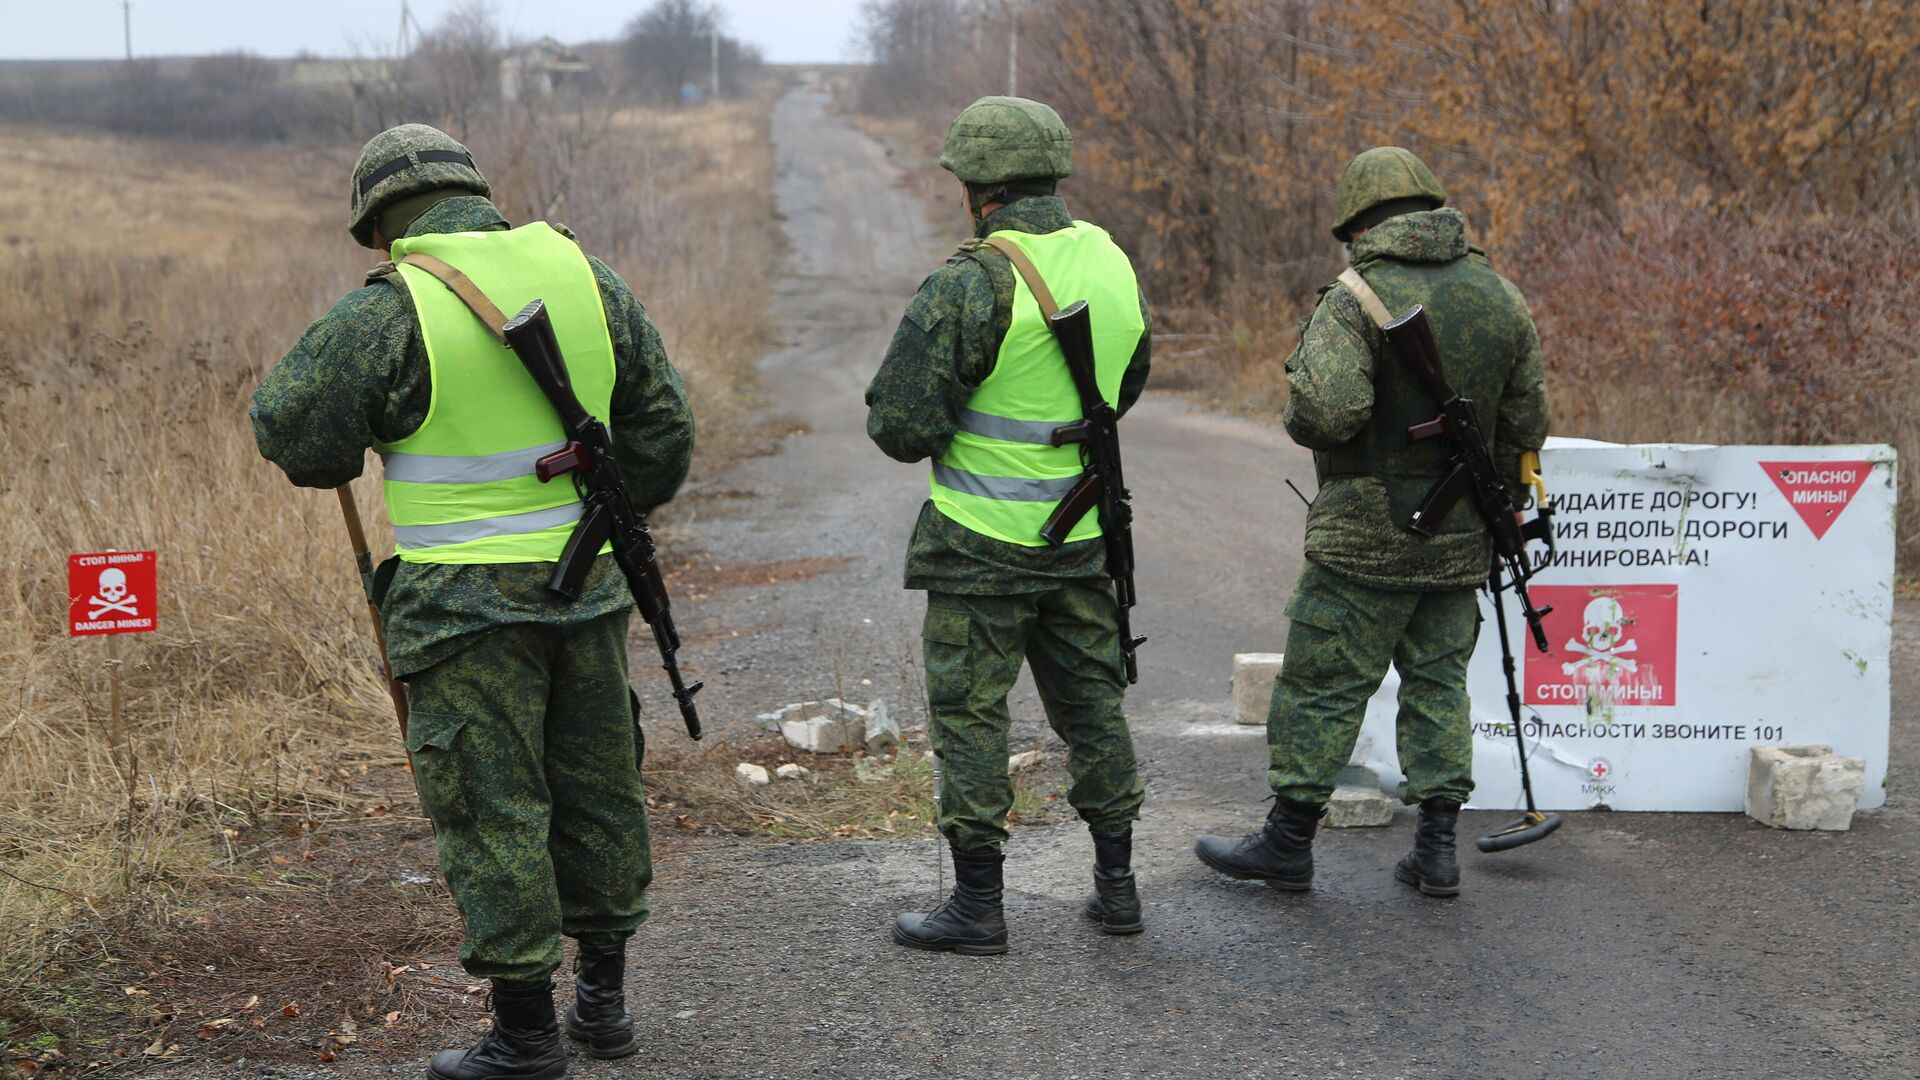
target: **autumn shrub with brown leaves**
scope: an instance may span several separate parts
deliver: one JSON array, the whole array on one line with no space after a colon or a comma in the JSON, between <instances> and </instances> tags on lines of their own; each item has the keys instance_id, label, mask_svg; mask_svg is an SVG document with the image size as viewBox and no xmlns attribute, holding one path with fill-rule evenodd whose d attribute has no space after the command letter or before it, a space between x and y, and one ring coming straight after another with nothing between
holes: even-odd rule
<instances>
[{"instance_id":1,"label":"autumn shrub with brown leaves","mask_svg":"<svg viewBox=\"0 0 1920 1080\"><path fill-rule=\"evenodd\" d=\"M1557 429L1562 433L1629 441L1693 441L1719 443L1890 443L1910 462L1920 455L1920 353L1914 348L1912 312L1920 301L1920 216L1709 216L1690 207L1653 204L1631 208L1624 226L1570 224L1554 241L1529 244L1506 269L1524 283L1548 353ZM1908 498L1900 507L1897 529L1903 566L1920 565L1920 506Z\"/></svg>"}]
</instances>

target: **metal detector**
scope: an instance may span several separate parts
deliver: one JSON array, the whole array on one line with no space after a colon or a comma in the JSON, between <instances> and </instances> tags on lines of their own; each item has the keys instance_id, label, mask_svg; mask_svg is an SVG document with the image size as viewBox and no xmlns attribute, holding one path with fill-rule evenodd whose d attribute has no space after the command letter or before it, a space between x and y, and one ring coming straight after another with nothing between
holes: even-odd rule
<instances>
[{"instance_id":1,"label":"metal detector","mask_svg":"<svg viewBox=\"0 0 1920 1080\"><path fill-rule=\"evenodd\" d=\"M1530 783L1529 755L1522 730L1521 700L1517 684L1517 670L1501 593L1511 590L1519 597L1535 642L1541 653L1549 651L1542 621L1552 608L1535 609L1527 596L1526 584L1535 567L1524 556L1525 541L1542 540L1550 563L1555 552L1554 505L1547 492L1537 451L1522 455L1520 470L1523 483L1533 490L1537 517L1519 530L1522 538L1520 558L1505 561L1497 551L1493 559L1486 588L1494 610L1507 689L1507 706L1517 745L1521 780L1526 804L1526 814L1476 841L1477 848L1485 854L1509 850L1543 839L1561 827L1564 819L1558 814L1538 811ZM1510 580L1503 582L1503 564L1510 568Z\"/></svg>"}]
</instances>

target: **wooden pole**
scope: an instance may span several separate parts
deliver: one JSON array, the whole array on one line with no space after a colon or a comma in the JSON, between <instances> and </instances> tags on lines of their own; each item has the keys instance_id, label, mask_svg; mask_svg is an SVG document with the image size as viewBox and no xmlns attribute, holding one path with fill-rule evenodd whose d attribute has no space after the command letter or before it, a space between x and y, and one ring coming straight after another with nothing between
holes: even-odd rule
<instances>
[{"instance_id":1,"label":"wooden pole","mask_svg":"<svg viewBox=\"0 0 1920 1080\"><path fill-rule=\"evenodd\" d=\"M404 746L408 730L409 708L405 685L393 677L391 666L387 655L381 614L374 598L372 557L350 484L335 488L362 584L366 604L380 658ZM412 758L408 752L408 769L412 770Z\"/></svg>"},{"instance_id":2,"label":"wooden pole","mask_svg":"<svg viewBox=\"0 0 1920 1080\"><path fill-rule=\"evenodd\" d=\"M127 741L123 711L123 696L121 672L122 662L122 648L120 642L120 634L109 634L109 652L108 667L110 683L110 744L115 763L126 774L125 760Z\"/></svg>"}]
</instances>

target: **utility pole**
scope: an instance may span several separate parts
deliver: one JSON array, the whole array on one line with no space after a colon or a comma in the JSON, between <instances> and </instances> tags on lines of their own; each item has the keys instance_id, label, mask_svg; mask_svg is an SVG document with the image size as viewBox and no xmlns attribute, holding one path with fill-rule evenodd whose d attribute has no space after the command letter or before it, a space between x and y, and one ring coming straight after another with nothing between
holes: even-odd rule
<instances>
[{"instance_id":1,"label":"utility pole","mask_svg":"<svg viewBox=\"0 0 1920 1080\"><path fill-rule=\"evenodd\" d=\"M125 45L125 53L127 62L131 63L133 59L133 52L131 44L131 0L122 0L123 16L123 26Z\"/></svg>"},{"instance_id":2,"label":"utility pole","mask_svg":"<svg viewBox=\"0 0 1920 1080\"><path fill-rule=\"evenodd\" d=\"M400 7L400 16L398 33L396 43L396 58L404 58L410 53L409 40L409 29L412 18L409 5L406 0L402 0Z\"/></svg>"},{"instance_id":3,"label":"utility pole","mask_svg":"<svg viewBox=\"0 0 1920 1080\"><path fill-rule=\"evenodd\" d=\"M1009 32L1007 86L1007 97L1018 97L1018 47L1019 43L1018 22L1018 15L1014 14L1010 19Z\"/></svg>"},{"instance_id":4,"label":"utility pole","mask_svg":"<svg viewBox=\"0 0 1920 1080\"><path fill-rule=\"evenodd\" d=\"M721 93L720 72L720 35L716 21L710 33L710 77L711 97L717 101Z\"/></svg>"},{"instance_id":5,"label":"utility pole","mask_svg":"<svg viewBox=\"0 0 1920 1080\"><path fill-rule=\"evenodd\" d=\"M1008 21L1007 76L1007 86L1006 95L1010 97L1018 96L1018 57L1019 35L1019 14L1018 9L1011 0L1005 0L1003 7L1006 12Z\"/></svg>"}]
</instances>

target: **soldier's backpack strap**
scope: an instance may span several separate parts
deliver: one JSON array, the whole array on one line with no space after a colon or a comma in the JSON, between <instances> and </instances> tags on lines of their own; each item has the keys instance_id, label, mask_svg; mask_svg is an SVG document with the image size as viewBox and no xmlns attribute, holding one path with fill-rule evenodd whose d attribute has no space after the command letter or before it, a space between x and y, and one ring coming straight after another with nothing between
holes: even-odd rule
<instances>
[{"instance_id":1,"label":"soldier's backpack strap","mask_svg":"<svg viewBox=\"0 0 1920 1080\"><path fill-rule=\"evenodd\" d=\"M1034 264L1024 251L1012 242L999 237L989 236L978 241L978 246L989 247L1005 256L1023 279L1034 296L1043 315L1049 319L1060 310L1050 290Z\"/></svg>"},{"instance_id":2,"label":"soldier's backpack strap","mask_svg":"<svg viewBox=\"0 0 1920 1080\"><path fill-rule=\"evenodd\" d=\"M1348 266L1337 279L1351 291L1377 327L1384 329L1392 320L1393 316L1376 293L1357 270Z\"/></svg>"},{"instance_id":3,"label":"soldier's backpack strap","mask_svg":"<svg viewBox=\"0 0 1920 1080\"><path fill-rule=\"evenodd\" d=\"M405 254L398 262L416 267L437 279L458 297L475 315L496 339L505 344L503 331L507 318L467 275L439 258L419 252Z\"/></svg>"}]
</instances>

